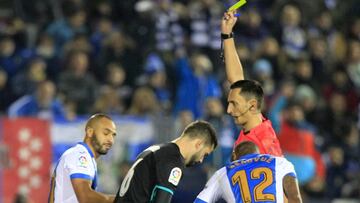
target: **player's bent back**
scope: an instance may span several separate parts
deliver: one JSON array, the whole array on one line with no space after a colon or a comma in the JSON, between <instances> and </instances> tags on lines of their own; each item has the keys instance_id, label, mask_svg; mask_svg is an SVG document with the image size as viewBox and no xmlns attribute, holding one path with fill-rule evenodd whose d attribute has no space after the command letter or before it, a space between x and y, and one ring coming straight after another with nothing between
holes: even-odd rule
<instances>
[{"instance_id":1,"label":"player's bent back","mask_svg":"<svg viewBox=\"0 0 360 203\"><path fill-rule=\"evenodd\" d=\"M294 180L296 184L296 174L293 165L284 158L261 154L248 154L222 168L216 172L206 185L204 190L200 193L194 203L210 203L222 198L229 203L241 203L260 202L264 203L277 202L284 202L284 196L283 181L285 176L290 177L290 180Z\"/></svg>"}]
</instances>

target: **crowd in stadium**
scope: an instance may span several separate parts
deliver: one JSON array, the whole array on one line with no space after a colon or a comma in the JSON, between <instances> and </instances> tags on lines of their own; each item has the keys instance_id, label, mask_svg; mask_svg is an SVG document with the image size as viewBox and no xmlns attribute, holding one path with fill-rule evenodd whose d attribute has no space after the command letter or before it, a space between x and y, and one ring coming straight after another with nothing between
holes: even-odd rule
<instances>
[{"instance_id":1,"label":"crowd in stadium","mask_svg":"<svg viewBox=\"0 0 360 203\"><path fill-rule=\"evenodd\" d=\"M0 111L2 116L15 117L32 117L71 121L82 115L88 115L98 112L114 115L129 115L152 118L157 125L163 127L162 118L171 118L171 124L166 128L175 128L174 132L181 132L183 127L192 121L200 118L211 122L217 129L224 156L228 155L239 132L232 120L226 112L229 84L226 80L224 64L220 56L221 51L220 24L223 13L235 0L92 0L33 1L18 0L1 6L3 11L0 15ZM279 138L283 151L294 164L304 196L332 199L339 198L360 198L360 3L355 0L314 0L310 1L292 0L248 0L247 6L242 7L234 33L238 52L246 77L259 81L263 87L265 95L263 114L270 119ZM228 161L223 157L221 161L208 161L215 170ZM162 142L168 139L160 135L158 139Z\"/></svg>"}]
</instances>

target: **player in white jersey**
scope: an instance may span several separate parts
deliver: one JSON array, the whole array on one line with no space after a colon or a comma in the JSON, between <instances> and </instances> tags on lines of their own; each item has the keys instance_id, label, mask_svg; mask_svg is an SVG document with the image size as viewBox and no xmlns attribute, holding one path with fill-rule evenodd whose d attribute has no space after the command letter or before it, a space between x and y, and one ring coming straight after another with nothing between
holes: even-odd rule
<instances>
[{"instance_id":1,"label":"player in white jersey","mask_svg":"<svg viewBox=\"0 0 360 203\"><path fill-rule=\"evenodd\" d=\"M246 141L239 144L235 149L232 155L232 160L236 160L217 171L210 179L207 183L204 189L197 197L194 203L211 203L215 202L219 199L223 199L228 203L247 203L260 202L265 203L280 202L284 202L284 194L287 198L289 203L301 203L302 201L300 194L295 171L293 165L283 157L275 157L270 155L258 154L258 149L254 143Z\"/></svg>"},{"instance_id":2,"label":"player in white jersey","mask_svg":"<svg viewBox=\"0 0 360 203\"><path fill-rule=\"evenodd\" d=\"M85 129L85 136L84 141L79 143L75 146L65 151L59 160L52 176L49 198L49 203L86 203L96 203L100 202L109 203L114 201L114 196L102 194L103 193L96 192L97 180L97 171L96 158L107 153L113 144L116 133L116 127L111 118L103 114L95 114L87 121Z\"/></svg>"}]
</instances>

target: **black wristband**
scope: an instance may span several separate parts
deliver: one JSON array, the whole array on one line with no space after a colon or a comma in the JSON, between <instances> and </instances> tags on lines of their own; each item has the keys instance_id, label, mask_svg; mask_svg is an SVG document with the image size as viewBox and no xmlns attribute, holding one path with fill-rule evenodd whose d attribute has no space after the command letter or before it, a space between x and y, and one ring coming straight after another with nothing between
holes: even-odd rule
<instances>
[{"instance_id":1,"label":"black wristband","mask_svg":"<svg viewBox=\"0 0 360 203\"><path fill-rule=\"evenodd\" d=\"M232 32L228 34L221 33L221 38L222 40L226 39L233 38L233 32Z\"/></svg>"}]
</instances>

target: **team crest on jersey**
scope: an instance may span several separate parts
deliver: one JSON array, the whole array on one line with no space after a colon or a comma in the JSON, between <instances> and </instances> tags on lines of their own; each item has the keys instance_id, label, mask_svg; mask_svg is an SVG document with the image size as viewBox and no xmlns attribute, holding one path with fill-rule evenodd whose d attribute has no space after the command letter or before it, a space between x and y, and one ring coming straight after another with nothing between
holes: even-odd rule
<instances>
[{"instance_id":1,"label":"team crest on jersey","mask_svg":"<svg viewBox=\"0 0 360 203\"><path fill-rule=\"evenodd\" d=\"M80 167L87 168L89 163L86 157L84 156L80 156L79 158L79 162L78 162Z\"/></svg>"},{"instance_id":2,"label":"team crest on jersey","mask_svg":"<svg viewBox=\"0 0 360 203\"><path fill-rule=\"evenodd\" d=\"M174 185L177 186L181 178L182 174L182 172L180 168L176 167L172 169L170 173L170 175L168 181Z\"/></svg>"}]
</instances>

